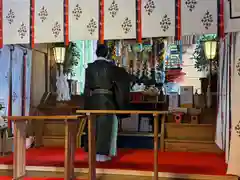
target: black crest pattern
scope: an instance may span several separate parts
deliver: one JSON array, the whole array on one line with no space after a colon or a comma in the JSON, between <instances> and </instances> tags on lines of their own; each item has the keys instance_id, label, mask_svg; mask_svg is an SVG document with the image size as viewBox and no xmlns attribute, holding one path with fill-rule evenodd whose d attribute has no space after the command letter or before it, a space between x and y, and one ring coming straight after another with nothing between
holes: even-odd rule
<instances>
[{"instance_id":1,"label":"black crest pattern","mask_svg":"<svg viewBox=\"0 0 240 180\"><path fill-rule=\"evenodd\" d=\"M236 134L240 137L240 120L237 125L235 127Z\"/></svg>"},{"instance_id":2,"label":"black crest pattern","mask_svg":"<svg viewBox=\"0 0 240 180\"><path fill-rule=\"evenodd\" d=\"M58 37L62 29L61 30L61 26L59 22L55 22L52 29L52 33L56 39Z\"/></svg>"},{"instance_id":3,"label":"black crest pattern","mask_svg":"<svg viewBox=\"0 0 240 180\"><path fill-rule=\"evenodd\" d=\"M27 32L27 28L25 24L23 23L21 23L19 30L18 28L18 33L21 39L22 39L26 36Z\"/></svg>"},{"instance_id":4,"label":"black crest pattern","mask_svg":"<svg viewBox=\"0 0 240 180\"><path fill-rule=\"evenodd\" d=\"M148 0L144 7L145 10L149 16L152 14L156 7L155 2L152 0Z\"/></svg>"},{"instance_id":5,"label":"black crest pattern","mask_svg":"<svg viewBox=\"0 0 240 180\"><path fill-rule=\"evenodd\" d=\"M131 31L132 27L132 21L127 17L126 17L121 26L122 26L122 28L125 34L127 34Z\"/></svg>"},{"instance_id":6,"label":"black crest pattern","mask_svg":"<svg viewBox=\"0 0 240 180\"><path fill-rule=\"evenodd\" d=\"M201 21L205 29L208 30L211 26L213 23L213 16L208 10L203 17Z\"/></svg>"},{"instance_id":7,"label":"black crest pattern","mask_svg":"<svg viewBox=\"0 0 240 180\"><path fill-rule=\"evenodd\" d=\"M88 24L87 27L88 31L90 34L91 35L92 35L96 32L97 28L97 22L92 18Z\"/></svg>"},{"instance_id":8,"label":"black crest pattern","mask_svg":"<svg viewBox=\"0 0 240 180\"><path fill-rule=\"evenodd\" d=\"M114 18L117 14L119 10L119 7L115 0L113 0L109 8L108 9L109 12L112 18Z\"/></svg>"},{"instance_id":9,"label":"black crest pattern","mask_svg":"<svg viewBox=\"0 0 240 180\"><path fill-rule=\"evenodd\" d=\"M240 58L239 58L236 65L237 72L240 77Z\"/></svg>"},{"instance_id":10,"label":"black crest pattern","mask_svg":"<svg viewBox=\"0 0 240 180\"><path fill-rule=\"evenodd\" d=\"M39 19L40 17L41 22L43 22L47 19L48 15L48 11L45 7L44 5L40 10L39 14L38 12Z\"/></svg>"},{"instance_id":11,"label":"black crest pattern","mask_svg":"<svg viewBox=\"0 0 240 180\"><path fill-rule=\"evenodd\" d=\"M78 3L73 10L72 13L76 20L79 20L83 12L82 9Z\"/></svg>"},{"instance_id":12,"label":"black crest pattern","mask_svg":"<svg viewBox=\"0 0 240 180\"><path fill-rule=\"evenodd\" d=\"M168 30L171 24L171 19L166 15L168 14L165 14L160 22L161 29L165 32Z\"/></svg>"},{"instance_id":13,"label":"black crest pattern","mask_svg":"<svg viewBox=\"0 0 240 180\"><path fill-rule=\"evenodd\" d=\"M15 16L16 18L14 11L11 9L9 9L9 11L6 17L7 20L10 25L14 22Z\"/></svg>"},{"instance_id":14,"label":"black crest pattern","mask_svg":"<svg viewBox=\"0 0 240 180\"><path fill-rule=\"evenodd\" d=\"M197 0L185 0L185 4L191 13L193 10L194 10L198 2Z\"/></svg>"}]
</instances>

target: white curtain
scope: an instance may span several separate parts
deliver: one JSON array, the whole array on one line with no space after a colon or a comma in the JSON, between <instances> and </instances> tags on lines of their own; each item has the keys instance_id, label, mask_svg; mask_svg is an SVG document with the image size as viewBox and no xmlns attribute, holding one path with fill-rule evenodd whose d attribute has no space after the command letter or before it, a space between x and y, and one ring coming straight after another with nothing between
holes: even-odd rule
<instances>
[{"instance_id":1,"label":"white curtain","mask_svg":"<svg viewBox=\"0 0 240 180\"><path fill-rule=\"evenodd\" d=\"M26 64L26 80L25 78L26 86L26 95L25 93L26 97L25 110L25 114L26 116L29 115L30 109L30 102L31 86L31 81L32 65L32 52L31 50L27 50L26 61L27 61Z\"/></svg>"},{"instance_id":2,"label":"white curtain","mask_svg":"<svg viewBox=\"0 0 240 180\"><path fill-rule=\"evenodd\" d=\"M23 50L16 46L15 47L13 52L12 69L12 115L19 116L21 116L22 108L22 78L23 58Z\"/></svg>"},{"instance_id":3,"label":"white curtain","mask_svg":"<svg viewBox=\"0 0 240 180\"><path fill-rule=\"evenodd\" d=\"M24 49L18 46L14 46L13 56L12 63L12 115L15 116L21 116L22 108L22 97L23 67L23 61ZM0 67L0 103L2 103L5 108L2 110L1 115L7 115L8 110L9 98L8 100L9 94L9 76L10 54L10 48L9 46L5 46L1 49L0 58L0 62L1 66ZM26 96L25 111L25 115L29 115L30 105L30 97L31 75L31 66L32 54L31 50L27 50L26 77L25 78L26 86L25 84L26 90L25 94Z\"/></svg>"},{"instance_id":4,"label":"white curtain","mask_svg":"<svg viewBox=\"0 0 240 180\"><path fill-rule=\"evenodd\" d=\"M8 46L4 46L0 51L0 102L4 108L4 109L1 110L1 114L0 115L2 115L6 116L8 111L8 106L9 88L9 76L10 54L10 50Z\"/></svg>"},{"instance_id":5,"label":"white curtain","mask_svg":"<svg viewBox=\"0 0 240 180\"><path fill-rule=\"evenodd\" d=\"M240 176L240 154L239 150L240 144L240 116L239 112L240 102L240 97L239 93L240 85L240 50L239 52L240 46L240 33L236 33L236 35L233 35L233 39L232 44L230 44L232 47L231 51L232 57L231 62L232 66L232 70L231 75L232 75L231 82L231 122L230 127L231 131L230 138L230 147L228 163L228 168L227 173L230 174Z\"/></svg>"},{"instance_id":6,"label":"white curtain","mask_svg":"<svg viewBox=\"0 0 240 180\"><path fill-rule=\"evenodd\" d=\"M217 116L216 133L216 143L219 147L221 149L226 152L225 153L226 163L228 162L229 156L230 131L230 96L231 66L231 50L232 48L230 44L231 44L232 40L232 34L228 34L225 39L220 42L220 53L219 66L218 93L219 91L218 100L218 112Z\"/></svg>"}]
</instances>

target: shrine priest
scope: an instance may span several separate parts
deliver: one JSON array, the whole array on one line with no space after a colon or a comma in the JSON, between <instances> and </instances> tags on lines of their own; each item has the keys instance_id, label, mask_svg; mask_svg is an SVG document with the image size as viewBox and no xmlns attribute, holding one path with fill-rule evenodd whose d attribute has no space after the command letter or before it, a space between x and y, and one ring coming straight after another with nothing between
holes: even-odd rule
<instances>
[{"instance_id":1,"label":"shrine priest","mask_svg":"<svg viewBox=\"0 0 240 180\"><path fill-rule=\"evenodd\" d=\"M128 73L122 68L115 65L111 60L107 59L109 51L108 47L103 44L99 44L96 51L97 59L92 63L88 64L88 68L86 70L85 82L84 99L84 110L120 110L127 109L129 103L130 83L130 79ZM114 114L106 114L104 115L97 115L95 123L96 131L96 161L101 162L109 161L112 157L117 155L117 144L118 122L118 117ZM85 151L88 151L88 135L86 135L84 141L84 147ZM85 130L87 134L87 127Z\"/></svg>"}]
</instances>

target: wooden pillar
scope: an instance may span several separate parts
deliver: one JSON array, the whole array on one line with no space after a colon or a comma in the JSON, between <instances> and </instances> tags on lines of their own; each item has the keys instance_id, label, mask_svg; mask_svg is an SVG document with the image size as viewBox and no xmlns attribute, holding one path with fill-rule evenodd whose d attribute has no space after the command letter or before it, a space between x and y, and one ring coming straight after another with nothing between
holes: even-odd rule
<instances>
[{"instance_id":1,"label":"wooden pillar","mask_svg":"<svg viewBox=\"0 0 240 180\"><path fill-rule=\"evenodd\" d=\"M23 180L26 173L26 134L26 121L22 120L16 120L18 121L14 121L14 145L13 170L13 180Z\"/></svg>"},{"instance_id":2,"label":"wooden pillar","mask_svg":"<svg viewBox=\"0 0 240 180\"><path fill-rule=\"evenodd\" d=\"M32 126L32 127L34 130L33 134L35 137L35 147L39 147L43 146L43 135L44 131L43 133L44 129L44 118L43 120L33 121L31 122ZM41 112L37 110L36 112L36 116L41 116L42 114Z\"/></svg>"},{"instance_id":3,"label":"wooden pillar","mask_svg":"<svg viewBox=\"0 0 240 180\"><path fill-rule=\"evenodd\" d=\"M158 156L159 142L159 138L158 133L159 135L159 123L158 114L153 114L154 118L154 180L158 180Z\"/></svg>"},{"instance_id":4,"label":"wooden pillar","mask_svg":"<svg viewBox=\"0 0 240 180\"><path fill-rule=\"evenodd\" d=\"M164 143L165 137L165 116L163 113L161 120L161 140L160 144L161 152L164 152L164 148L165 142Z\"/></svg>"},{"instance_id":5,"label":"wooden pillar","mask_svg":"<svg viewBox=\"0 0 240 180\"><path fill-rule=\"evenodd\" d=\"M78 125L78 120L65 120L65 163L64 168L65 166L64 179L66 180L70 180L74 179L74 162L76 145L76 141Z\"/></svg>"},{"instance_id":6,"label":"wooden pillar","mask_svg":"<svg viewBox=\"0 0 240 180\"><path fill-rule=\"evenodd\" d=\"M88 179L91 180L96 180L96 149L95 132L95 115L93 115L89 114L88 117L88 157L89 171L89 175Z\"/></svg>"}]
</instances>

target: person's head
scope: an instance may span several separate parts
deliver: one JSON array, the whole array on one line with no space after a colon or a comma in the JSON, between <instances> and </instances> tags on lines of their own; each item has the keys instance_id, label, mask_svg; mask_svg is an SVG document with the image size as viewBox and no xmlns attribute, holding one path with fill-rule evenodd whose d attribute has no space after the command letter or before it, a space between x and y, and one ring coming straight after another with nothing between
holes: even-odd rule
<instances>
[{"instance_id":1,"label":"person's head","mask_svg":"<svg viewBox=\"0 0 240 180\"><path fill-rule=\"evenodd\" d=\"M107 46L103 44L99 44L97 47L96 52L97 57L102 57L107 58L109 51Z\"/></svg>"}]
</instances>

